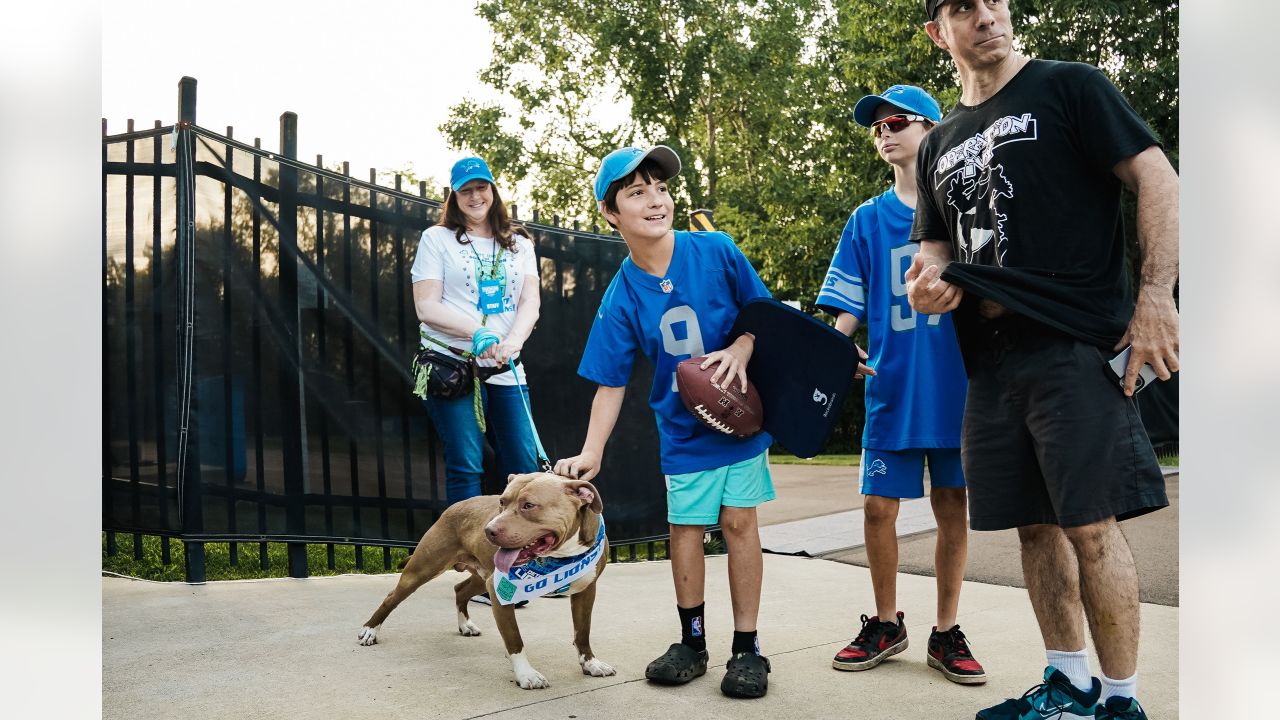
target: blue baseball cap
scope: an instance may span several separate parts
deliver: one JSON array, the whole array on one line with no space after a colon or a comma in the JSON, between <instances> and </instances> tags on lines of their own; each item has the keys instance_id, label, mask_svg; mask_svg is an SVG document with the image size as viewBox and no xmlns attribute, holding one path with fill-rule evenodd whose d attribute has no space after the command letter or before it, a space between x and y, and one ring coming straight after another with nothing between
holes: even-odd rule
<instances>
[{"instance_id":1,"label":"blue baseball cap","mask_svg":"<svg viewBox=\"0 0 1280 720\"><path fill-rule=\"evenodd\" d=\"M923 116L936 123L941 121L941 110L936 100L920 87L909 85L894 85L879 95L866 95L858 101L854 108L853 114L855 122L864 127L870 127L873 121L876 109L882 103L888 103L909 113Z\"/></svg>"},{"instance_id":2,"label":"blue baseball cap","mask_svg":"<svg viewBox=\"0 0 1280 720\"><path fill-rule=\"evenodd\" d=\"M473 156L460 159L452 166L450 184L452 190L456 192L467 182L474 179L483 179L492 184L496 184L487 163L480 157Z\"/></svg>"},{"instance_id":3,"label":"blue baseball cap","mask_svg":"<svg viewBox=\"0 0 1280 720\"><path fill-rule=\"evenodd\" d=\"M661 180L667 180L677 175L681 168L681 161L672 149L662 144L646 149L635 147L625 147L614 151L605 157L597 174L594 186L594 195L598 202L603 201L609 187L613 182L626 176L636 169L647 157L654 160L662 171Z\"/></svg>"}]
</instances>

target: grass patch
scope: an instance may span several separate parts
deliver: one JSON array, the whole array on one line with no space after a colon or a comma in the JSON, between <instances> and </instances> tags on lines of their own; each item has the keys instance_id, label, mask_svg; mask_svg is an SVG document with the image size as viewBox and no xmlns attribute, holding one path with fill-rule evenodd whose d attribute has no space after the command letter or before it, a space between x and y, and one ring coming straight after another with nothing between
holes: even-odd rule
<instances>
[{"instance_id":1,"label":"grass patch","mask_svg":"<svg viewBox=\"0 0 1280 720\"><path fill-rule=\"evenodd\" d=\"M185 548L181 541L169 540L170 563L165 565L162 555L162 539L155 536L142 536L142 558L136 560L133 535L117 533L118 552L113 556L107 555L105 531L102 535L102 570L155 581L185 581ZM204 547L207 580L226 580L288 577L287 543L267 542L266 567L261 564L260 543L236 543L237 564L232 564L231 543L206 543ZM353 573L374 574L393 572L400 562L410 555L408 548L390 548L391 570L384 569L383 548L365 546L360 549L364 568L357 568L356 547L351 545L334 545L334 569L328 567L327 544L307 544L308 571L311 576L327 576Z\"/></svg>"},{"instance_id":2,"label":"grass patch","mask_svg":"<svg viewBox=\"0 0 1280 720\"><path fill-rule=\"evenodd\" d=\"M163 563L162 538L142 535L142 558L136 560L133 534L117 533L117 554L107 555L106 532L102 536L102 571L154 581L185 582L185 550L181 541L171 539L169 543L170 563ZM238 563L231 564L231 543L205 543L206 578L210 581L288 577L287 543L267 542L266 567L262 567L259 543L236 543ZM390 571L384 567L384 551L381 547L362 546L363 569L357 567L355 545L334 545L334 568L329 570L326 544L307 544L308 569L310 576L327 576L358 573L374 575L397 571L398 565L410 555L408 548L390 548ZM649 560L648 543L617 546L617 562L635 562ZM709 555L723 554L725 550L722 539L712 536L704 544L704 552ZM664 540L654 541L654 560L668 560L668 543Z\"/></svg>"},{"instance_id":3,"label":"grass patch","mask_svg":"<svg viewBox=\"0 0 1280 720\"><path fill-rule=\"evenodd\" d=\"M1171 455L1158 455L1158 463L1163 466L1179 467L1180 456L1176 453Z\"/></svg>"},{"instance_id":4,"label":"grass patch","mask_svg":"<svg viewBox=\"0 0 1280 720\"><path fill-rule=\"evenodd\" d=\"M636 562L648 560L648 543L640 543L642 544L616 546L617 554L617 562ZM668 559L668 544L666 540L653 541L654 551L654 560L663 560Z\"/></svg>"},{"instance_id":5,"label":"grass patch","mask_svg":"<svg viewBox=\"0 0 1280 720\"><path fill-rule=\"evenodd\" d=\"M797 457L788 453L776 451L769 451L769 461L776 464L795 465L845 466L856 466L860 464L860 454L825 454L806 459Z\"/></svg>"}]
</instances>

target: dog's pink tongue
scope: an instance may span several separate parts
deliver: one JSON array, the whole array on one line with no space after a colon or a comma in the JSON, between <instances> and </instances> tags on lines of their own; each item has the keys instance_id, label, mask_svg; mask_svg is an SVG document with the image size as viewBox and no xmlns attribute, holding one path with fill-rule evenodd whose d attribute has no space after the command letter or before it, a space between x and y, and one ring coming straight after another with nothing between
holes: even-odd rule
<instances>
[{"instance_id":1,"label":"dog's pink tongue","mask_svg":"<svg viewBox=\"0 0 1280 720\"><path fill-rule=\"evenodd\" d=\"M504 574L508 573L514 564L519 554L520 549L511 549L501 548L495 554L494 559L495 567L499 572Z\"/></svg>"}]
</instances>

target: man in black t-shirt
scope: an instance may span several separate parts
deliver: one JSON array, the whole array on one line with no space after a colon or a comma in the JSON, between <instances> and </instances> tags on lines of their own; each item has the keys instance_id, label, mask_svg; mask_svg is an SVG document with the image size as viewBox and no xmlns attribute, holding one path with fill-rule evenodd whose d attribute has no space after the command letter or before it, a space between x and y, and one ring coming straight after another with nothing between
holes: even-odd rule
<instances>
[{"instance_id":1,"label":"man in black t-shirt","mask_svg":"<svg viewBox=\"0 0 1280 720\"><path fill-rule=\"evenodd\" d=\"M974 530L1019 529L1025 578L1047 652L1046 681L1025 696L979 712L977 720L1026 720L1058 712L1061 716L1138 720L1147 717L1135 698L1139 611L1137 578L1130 549L1116 522L1167 506L1163 479L1132 398L1138 369L1146 362L1162 380L1178 369L1178 317L1171 292L1177 278L1178 180L1155 137L1105 76L1090 65L1029 59L1012 49L1013 32L1006 0L926 0L927 34L952 56L962 84L961 101L926 138L917 157L919 200L911 237L921 248L906 275L910 305L920 313L953 312L969 382L962 442L963 469L969 484L971 524ZM1125 185L1136 192L1143 270L1135 304L1125 274L1120 198ZM1087 616L1102 668L1102 682L1091 677L1081 616ZM1106 362L1127 344L1133 348L1122 387Z\"/></svg>"}]
</instances>

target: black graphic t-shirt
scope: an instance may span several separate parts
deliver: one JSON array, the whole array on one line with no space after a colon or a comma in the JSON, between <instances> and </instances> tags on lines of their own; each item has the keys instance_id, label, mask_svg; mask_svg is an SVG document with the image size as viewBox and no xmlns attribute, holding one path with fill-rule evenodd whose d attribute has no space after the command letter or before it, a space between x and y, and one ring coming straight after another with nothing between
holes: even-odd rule
<instances>
[{"instance_id":1,"label":"black graphic t-shirt","mask_svg":"<svg viewBox=\"0 0 1280 720\"><path fill-rule=\"evenodd\" d=\"M941 276L966 291L965 300L955 318L962 345L974 323L977 298L985 298L1095 345L1112 347L1123 334L1132 315L1133 301L1124 268L1124 243L1120 206L1122 183L1113 173L1115 164L1158 143L1148 127L1100 70L1085 64L1032 59L1000 92L978 106L957 105L923 140L916 165L920 196L910 239L951 241L954 259Z\"/></svg>"}]
</instances>

